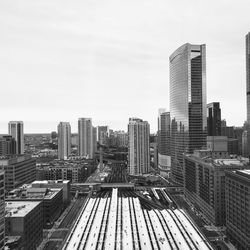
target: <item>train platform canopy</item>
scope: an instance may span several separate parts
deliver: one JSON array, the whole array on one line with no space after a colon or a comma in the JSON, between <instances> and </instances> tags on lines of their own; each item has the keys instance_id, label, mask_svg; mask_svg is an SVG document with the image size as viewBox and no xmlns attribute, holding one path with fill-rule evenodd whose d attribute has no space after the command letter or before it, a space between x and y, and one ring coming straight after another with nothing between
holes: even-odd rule
<instances>
[{"instance_id":1,"label":"train platform canopy","mask_svg":"<svg viewBox=\"0 0 250 250\"><path fill-rule=\"evenodd\" d=\"M142 249L148 250L159 249L163 250L174 249L181 249L185 250L192 249L197 249L204 250L213 248L210 244L188 217L183 210L169 210L171 209L160 210L154 209L150 210L142 209L139 199L136 197L122 197L118 195L118 188L113 188L111 197L91 198L87 200L68 237L63 249L65 250L88 249L88 250L95 249Z\"/></svg>"}]
</instances>

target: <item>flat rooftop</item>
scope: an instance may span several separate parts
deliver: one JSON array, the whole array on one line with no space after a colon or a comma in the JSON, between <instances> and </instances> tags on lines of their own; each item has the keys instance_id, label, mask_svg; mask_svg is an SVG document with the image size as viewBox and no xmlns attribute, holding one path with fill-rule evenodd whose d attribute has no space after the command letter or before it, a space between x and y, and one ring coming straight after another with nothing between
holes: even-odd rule
<instances>
[{"instance_id":1,"label":"flat rooftop","mask_svg":"<svg viewBox=\"0 0 250 250\"><path fill-rule=\"evenodd\" d=\"M6 217L24 217L37 206L41 203L40 202L34 201L35 202L25 201L13 201L9 202L5 202L6 206L5 210L6 212L5 218Z\"/></svg>"},{"instance_id":2,"label":"flat rooftop","mask_svg":"<svg viewBox=\"0 0 250 250\"><path fill-rule=\"evenodd\" d=\"M250 169L242 169L244 170L239 170L235 171L235 173L245 177L249 179L250 179Z\"/></svg>"}]
</instances>

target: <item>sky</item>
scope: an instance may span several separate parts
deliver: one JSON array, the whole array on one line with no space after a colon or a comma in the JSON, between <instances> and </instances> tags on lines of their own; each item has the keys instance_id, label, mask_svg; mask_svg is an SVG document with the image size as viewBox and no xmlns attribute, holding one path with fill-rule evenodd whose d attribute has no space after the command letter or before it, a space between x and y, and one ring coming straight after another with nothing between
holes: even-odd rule
<instances>
[{"instance_id":1,"label":"sky","mask_svg":"<svg viewBox=\"0 0 250 250\"><path fill-rule=\"evenodd\" d=\"M207 82L207 103L220 101L222 116L229 126L242 126L246 118L246 93L245 36L250 30L249 0L148 0L76 0L72 1L58 0L0 0L0 81L1 87L0 110L0 133L7 133L8 120L24 120L24 133L45 133L57 130L57 126L60 121L67 121L71 123L72 131L77 133L77 120L81 117L91 117L95 126L108 124L113 130L127 130L128 117L138 117L149 122L151 127L151 133L157 130L157 117L159 108L169 109L169 56L181 45L188 42L194 44L206 44Z\"/></svg>"}]
</instances>

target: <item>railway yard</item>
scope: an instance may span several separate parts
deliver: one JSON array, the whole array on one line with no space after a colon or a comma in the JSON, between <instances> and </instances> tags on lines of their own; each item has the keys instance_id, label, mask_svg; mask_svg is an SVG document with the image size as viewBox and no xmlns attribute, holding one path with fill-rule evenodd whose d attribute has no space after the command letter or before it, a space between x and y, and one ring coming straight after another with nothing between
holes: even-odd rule
<instances>
[{"instance_id":1,"label":"railway yard","mask_svg":"<svg viewBox=\"0 0 250 250\"><path fill-rule=\"evenodd\" d=\"M165 249L214 249L191 218L187 214L172 198L165 187L152 187L148 186L137 188L133 188L128 185L123 187L122 183L126 184L127 180L127 172L126 165L117 162L109 166L110 171L106 181L112 186L106 189L104 184L100 191L94 192L90 191L87 195L83 195L73 198L70 205L54 226L48 233L40 249L48 250L57 249L71 250L78 249Z\"/></svg>"}]
</instances>

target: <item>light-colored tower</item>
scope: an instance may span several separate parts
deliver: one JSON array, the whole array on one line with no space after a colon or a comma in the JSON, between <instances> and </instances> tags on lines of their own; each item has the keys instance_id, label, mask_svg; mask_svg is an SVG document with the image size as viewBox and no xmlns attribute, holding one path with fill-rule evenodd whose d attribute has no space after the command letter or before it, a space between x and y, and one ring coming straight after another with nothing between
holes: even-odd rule
<instances>
[{"instance_id":1,"label":"light-colored tower","mask_svg":"<svg viewBox=\"0 0 250 250\"><path fill-rule=\"evenodd\" d=\"M58 158L61 159L67 159L71 152L71 128L70 123L66 122L60 122L58 126Z\"/></svg>"},{"instance_id":2,"label":"light-colored tower","mask_svg":"<svg viewBox=\"0 0 250 250\"><path fill-rule=\"evenodd\" d=\"M8 133L15 139L16 143L16 154L23 154L24 152L24 137L23 126L23 122L21 121L10 121L8 125Z\"/></svg>"},{"instance_id":3,"label":"light-colored tower","mask_svg":"<svg viewBox=\"0 0 250 250\"><path fill-rule=\"evenodd\" d=\"M128 135L129 139L128 148L128 161L129 173L135 175L135 174L139 174L148 173L150 169L150 143L149 145L150 128L149 123L138 118L131 118L129 119L128 130Z\"/></svg>"},{"instance_id":4,"label":"light-colored tower","mask_svg":"<svg viewBox=\"0 0 250 250\"><path fill-rule=\"evenodd\" d=\"M171 128L171 138L170 142L171 158L171 172L173 180L183 185L183 153L192 153L196 149L200 149L206 146L207 111L206 96L206 45L194 45L187 43L178 48L170 57L170 106Z\"/></svg>"},{"instance_id":5,"label":"light-colored tower","mask_svg":"<svg viewBox=\"0 0 250 250\"><path fill-rule=\"evenodd\" d=\"M93 158L93 136L92 119L90 118L79 118L78 121L78 153L81 157L82 156L90 158Z\"/></svg>"}]
</instances>

